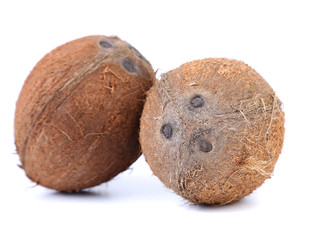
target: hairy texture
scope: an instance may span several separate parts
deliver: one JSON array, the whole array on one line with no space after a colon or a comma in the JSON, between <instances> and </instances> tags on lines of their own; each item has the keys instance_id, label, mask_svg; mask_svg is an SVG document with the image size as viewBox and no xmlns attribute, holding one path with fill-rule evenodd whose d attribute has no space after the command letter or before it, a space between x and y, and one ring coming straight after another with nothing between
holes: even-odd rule
<instances>
[{"instance_id":1,"label":"hairy texture","mask_svg":"<svg viewBox=\"0 0 320 240\"><path fill-rule=\"evenodd\" d=\"M142 55L117 37L89 36L66 43L47 54L34 68L25 82L16 105L15 122L15 142L22 166L29 178L35 182L46 187L68 192L77 191L97 185L110 179L130 166L141 154L138 138L139 132L139 120L142 110L146 91L150 89L155 79L154 72L148 61L141 57Z\"/></svg>"},{"instance_id":2,"label":"hairy texture","mask_svg":"<svg viewBox=\"0 0 320 240\"><path fill-rule=\"evenodd\" d=\"M148 93L141 120L140 139L142 150L153 172L166 186L193 203L219 205L230 203L236 201L249 194L263 183L265 179L270 177L282 148L284 133L284 114L281 109L281 103L265 80L254 70L244 63L239 61L221 58L198 60L187 63L174 70L162 75L162 79L155 84Z\"/></svg>"}]
</instances>

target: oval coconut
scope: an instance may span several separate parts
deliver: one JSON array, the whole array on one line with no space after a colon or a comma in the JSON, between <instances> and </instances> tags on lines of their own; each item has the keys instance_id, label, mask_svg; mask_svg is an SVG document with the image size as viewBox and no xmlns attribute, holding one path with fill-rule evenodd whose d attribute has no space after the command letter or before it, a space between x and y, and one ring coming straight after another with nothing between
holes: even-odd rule
<instances>
[{"instance_id":1,"label":"oval coconut","mask_svg":"<svg viewBox=\"0 0 320 240\"><path fill-rule=\"evenodd\" d=\"M132 46L116 37L96 36L88 36L65 44L48 53L34 68L26 80L16 103L15 124L15 141L17 149L23 168L30 179L40 185L57 190L70 192L77 191L94 186L107 181L130 166L141 154L138 138L139 132L139 120L142 110L146 92L153 84L155 77L153 69L147 60Z\"/></svg>"},{"instance_id":2,"label":"oval coconut","mask_svg":"<svg viewBox=\"0 0 320 240\"><path fill-rule=\"evenodd\" d=\"M284 114L281 109L281 103L270 86L254 69L239 61L221 58L198 60L187 63L174 70L162 75L161 80L156 83L149 92L141 119L140 141L144 155L153 172L166 186L193 203L219 205L230 203L238 200L249 194L262 184L265 180L270 177L282 148L284 133Z\"/></svg>"}]
</instances>

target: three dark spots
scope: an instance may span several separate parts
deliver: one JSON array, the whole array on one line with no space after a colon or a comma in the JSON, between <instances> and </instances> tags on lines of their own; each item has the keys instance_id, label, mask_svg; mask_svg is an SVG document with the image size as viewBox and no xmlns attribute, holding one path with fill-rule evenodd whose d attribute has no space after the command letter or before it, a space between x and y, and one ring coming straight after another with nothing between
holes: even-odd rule
<instances>
[{"instance_id":1,"label":"three dark spots","mask_svg":"<svg viewBox=\"0 0 320 240\"><path fill-rule=\"evenodd\" d=\"M209 141L202 139L199 142L199 147L201 151L205 152L209 152L211 151L213 147L211 143ZM161 128L161 132L164 136L164 137L168 139L171 138L172 134L172 127L170 123L166 123L168 124L164 124ZM191 100L191 106L195 108L198 108L203 106L204 105L204 101L202 97L198 95Z\"/></svg>"}]
</instances>

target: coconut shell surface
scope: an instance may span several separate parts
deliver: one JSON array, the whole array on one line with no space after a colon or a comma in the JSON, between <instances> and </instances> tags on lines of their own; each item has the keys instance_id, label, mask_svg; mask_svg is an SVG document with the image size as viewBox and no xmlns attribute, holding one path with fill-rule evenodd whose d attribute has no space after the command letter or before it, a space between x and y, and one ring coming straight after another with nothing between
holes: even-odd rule
<instances>
[{"instance_id":1,"label":"coconut shell surface","mask_svg":"<svg viewBox=\"0 0 320 240\"><path fill-rule=\"evenodd\" d=\"M284 136L284 114L281 109L281 103L268 83L253 69L242 62L234 60L221 58L198 60L187 63L163 75L161 79L149 91L141 119L140 139L142 150L152 171L166 186L193 203L219 205L230 203L238 200L249 194L262 184L271 175L282 148Z\"/></svg>"},{"instance_id":2,"label":"coconut shell surface","mask_svg":"<svg viewBox=\"0 0 320 240\"><path fill-rule=\"evenodd\" d=\"M97 185L110 179L127 168L140 156L139 133L139 120L142 110L146 92L152 85L155 78L153 69L147 60L132 46L116 37L96 36L89 36L66 43L47 54L34 68L26 80L16 103L15 124L15 141L22 167L30 179L40 185L57 190L70 192L77 191Z\"/></svg>"}]
</instances>

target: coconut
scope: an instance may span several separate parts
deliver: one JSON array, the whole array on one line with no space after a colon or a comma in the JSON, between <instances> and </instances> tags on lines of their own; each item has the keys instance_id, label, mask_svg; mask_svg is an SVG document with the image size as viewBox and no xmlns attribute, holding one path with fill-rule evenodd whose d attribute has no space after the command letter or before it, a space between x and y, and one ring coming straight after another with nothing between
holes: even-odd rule
<instances>
[{"instance_id":1,"label":"coconut","mask_svg":"<svg viewBox=\"0 0 320 240\"><path fill-rule=\"evenodd\" d=\"M65 44L48 53L34 68L26 80L16 103L15 122L15 144L21 161L21 165L30 179L40 185L57 190L70 192L77 191L94 186L107 181L126 169L140 156L139 133L139 120L142 110L146 92L153 84L155 77L154 71L149 63L134 47L116 37L96 36L88 36Z\"/></svg>"},{"instance_id":2,"label":"coconut","mask_svg":"<svg viewBox=\"0 0 320 240\"><path fill-rule=\"evenodd\" d=\"M281 151L284 137L284 114L281 108L282 103L268 84L256 71L244 63L239 61L222 58L192 61L162 75L160 80L149 91L141 118L140 135L142 151L152 171L164 184L189 201L196 204L220 205L234 202L249 194L262 184L266 179L271 177L277 160Z\"/></svg>"}]
</instances>

